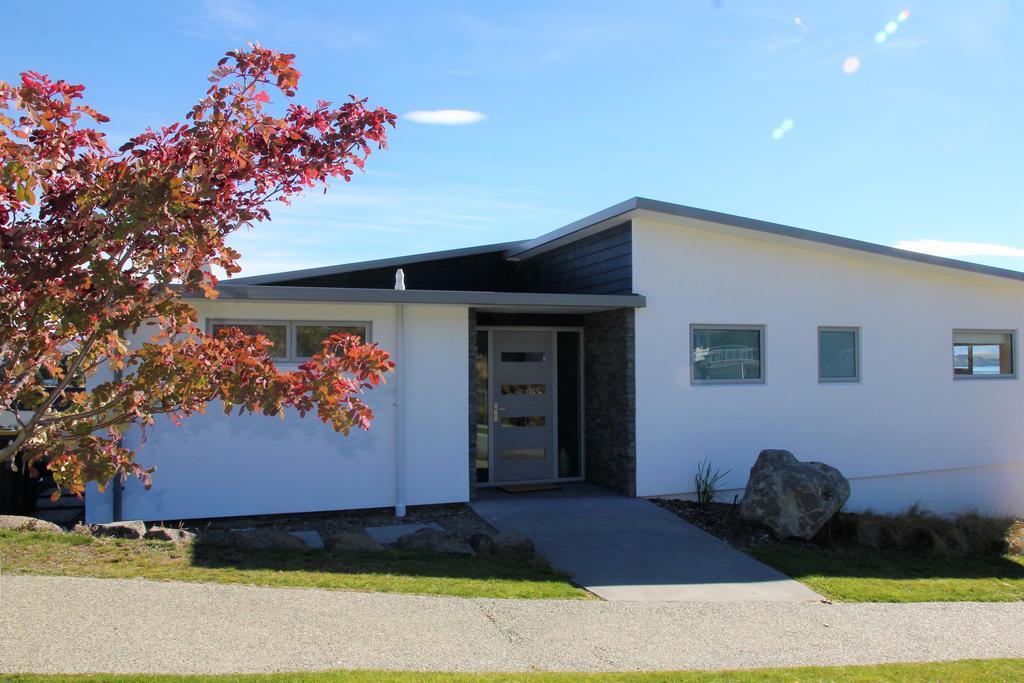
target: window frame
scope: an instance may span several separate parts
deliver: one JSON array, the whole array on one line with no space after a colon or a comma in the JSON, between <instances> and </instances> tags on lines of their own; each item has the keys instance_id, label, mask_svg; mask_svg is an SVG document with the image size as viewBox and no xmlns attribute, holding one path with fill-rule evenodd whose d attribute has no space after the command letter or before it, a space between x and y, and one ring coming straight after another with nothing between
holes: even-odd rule
<instances>
[{"instance_id":1,"label":"window frame","mask_svg":"<svg viewBox=\"0 0 1024 683\"><path fill-rule=\"evenodd\" d=\"M1018 331L1014 329L961 328L953 328L951 335L951 350L957 346L957 334L1003 334L1011 336L1009 346L1011 355L1012 373L980 374L960 374L956 372L955 355L951 355L951 373L954 381L993 380L1003 380L1018 379L1019 375Z\"/></svg>"},{"instance_id":2,"label":"window frame","mask_svg":"<svg viewBox=\"0 0 1024 683\"><path fill-rule=\"evenodd\" d=\"M823 384L857 384L862 382L861 326L817 326L817 365L818 383ZM851 377L822 377L821 370L822 349L821 342L821 332L853 332L855 348L855 375Z\"/></svg>"},{"instance_id":3,"label":"window frame","mask_svg":"<svg viewBox=\"0 0 1024 683\"><path fill-rule=\"evenodd\" d=\"M766 384L767 364L767 324L726 324L704 323L690 323L689 328L689 339L688 343L689 353L690 381L691 385L761 385ZM694 333L699 330L730 330L757 331L760 339L760 377L755 379L700 379L696 377L694 338Z\"/></svg>"},{"instance_id":4,"label":"window frame","mask_svg":"<svg viewBox=\"0 0 1024 683\"><path fill-rule=\"evenodd\" d=\"M284 356L279 356L273 355L276 349L271 350L271 359L277 362L288 362L288 351L292 348L291 331L288 320L281 320L262 319L216 318L208 318L206 322L206 330L207 334L214 335L214 326L221 326L225 327L258 325L273 326L281 326L285 327L285 336L286 352Z\"/></svg>"},{"instance_id":5,"label":"window frame","mask_svg":"<svg viewBox=\"0 0 1024 683\"><path fill-rule=\"evenodd\" d=\"M291 321L289 343L294 352L291 356L290 362L302 363L308 360L312 356L298 356L297 339L297 328L300 326L326 326L349 327L363 327L365 331L363 338L363 343L370 343L372 335L372 321L334 321L312 320L297 320Z\"/></svg>"},{"instance_id":6,"label":"window frame","mask_svg":"<svg viewBox=\"0 0 1024 683\"><path fill-rule=\"evenodd\" d=\"M283 364L299 364L309 360L310 356L297 356L297 326L322 326L361 327L365 329L364 343L371 343L372 335L372 321L347 321L256 319L228 318L206 318L206 332L212 335L214 326L234 326L253 325L284 326L286 330L286 354L282 356L270 356L275 362Z\"/></svg>"}]
</instances>

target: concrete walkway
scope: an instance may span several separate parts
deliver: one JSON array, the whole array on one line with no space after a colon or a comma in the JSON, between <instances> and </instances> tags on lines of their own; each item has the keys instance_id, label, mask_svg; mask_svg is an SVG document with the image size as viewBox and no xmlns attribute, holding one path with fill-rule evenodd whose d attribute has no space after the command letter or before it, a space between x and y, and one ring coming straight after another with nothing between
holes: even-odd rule
<instances>
[{"instance_id":1,"label":"concrete walkway","mask_svg":"<svg viewBox=\"0 0 1024 683\"><path fill-rule=\"evenodd\" d=\"M929 604L717 603L491 600L149 581L0 575L0 672L74 673L79 672L208 674L358 668L453 671L514 671L547 670L601 671L738 668L767 666L834 665L1024 656L1024 603L961 603Z\"/></svg>"},{"instance_id":2,"label":"concrete walkway","mask_svg":"<svg viewBox=\"0 0 1024 683\"><path fill-rule=\"evenodd\" d=\"M574 485L555 492L508 494L486 489L470 507L500 530L516 529L533 540L539 553L558 568L570 574L575 582L608 601L820 601L821 597L802 584L762 564L647 500L623 497L592 486Z\"/></svg>"}]
</instances>

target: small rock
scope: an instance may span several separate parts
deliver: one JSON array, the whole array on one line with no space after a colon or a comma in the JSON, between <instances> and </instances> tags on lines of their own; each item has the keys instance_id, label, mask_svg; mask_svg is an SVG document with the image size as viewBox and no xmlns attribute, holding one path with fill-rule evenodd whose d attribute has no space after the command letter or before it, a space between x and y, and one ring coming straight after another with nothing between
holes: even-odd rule
<instances>
[{"instance_id":1,"label":"small rock","mask_svg":"<svg viewBox=\"0 0 1024 683\"><path fill-rule=\"evenodd\" d=\"M301 539L284 531L273 529L253 529L249 530L231 530L223 539L233 546L248 550L282 549L287 550L309 550L307 544Z\"/></svg>"},{"instance_id":2,"label":"small rock","mask_svg":"<svg viewBox=\"0 0 1024 683\"><path fill-rule=\"evenodd\" d=\"M331 552L367 552L374 553L386 551L384 546L379 543L364 532L347 532L330 536L326 542L326 548Z\"/></svg>"},{"instance_id":3,"label":"small rock","mask_svg":"<svg viewBox=\"0 0 1024 683\"><path fill-rule=\"evenodd\" d=\"M171 528L159 526L153 526L145 533L144 538L150 540L154 540L167 541L180 544L188 543L194 540L197 535L184 529L178 528Z\"/></svg>"},{"instance_id":4,"label":"small rock","mask_svg":"<svg viewBox=\"0 0 1024 683\"><path fill-rule=\"evenodd\" d=\"M469 537L468 541L473 550L479 555L492 555L495 547L493 538L490 534L482 533L477 533Z\"/></svg>"},{"instance_id":5,"label":"small rock","mask_svg":"<svg viewBox=\"0 0 1024 683\"><path fill-rule=\"evenodd\" d=\"M324 543L322 538L317 530L302 530L289 532L289 534L303 541L306 546L311 549L320 550L324 548Z\"/></svg>"},{"instance_id":6,"label":"small rock","mask_svg":"<svg viewBox=\"0 0 1024 683\"><path fill-rule=\"evenodd\" d=\"M399 538L413 533L420 530L429 528L441 532L445 530L439 525L433 522L429 522L425 524L394 524L382 526L368 527L364 530L368 535L379 543L386 545L396 543Z\"/></svg>"},{"instance_id":7,"label":"small rock","mask_svg":"<svg viewBox=\"0 0 1024 683\"><path fill-rule=\"evenodd\" d=\"M453 536L445 532L441 532L431 528L425 528L399 538L396 544L398 548L406 550L422 550L441 553L467 555L475 555L474 550L470 545L457 539Z\"/></svg>"},{"instance_id":8,"label":"small rock","mask_svg":"<svg viewBox=\"0 0 1024 683\"><path fill-rule=\"evenodd\" d=\"M133 539L139 539L144 537L146 533L146 527L143 521L134 520L136 521L126 521L114 522L106 524L96 524L91 527L93 535L111 537Z\"/></svg>"},{"instance_id":9,"label":"small rock","mask_svg":"<svg viewBox=\"0 0 1024 683\"><path fill-rule=\"evenodd\" d=\"M514 561L527 561L533 558L536 553L534 543L528 538L521 534L518 530L513 529L496 535L492 538L493 546L493 554L502 559Z\"/></svg>"},{"instance_id":10,"label":"small rock","mask_svg":"<svg viewBox=\"0 0 1024 683\"><path fill-rule=\"evenodd\" d=\"M851 492L849 481L835 468L819 462L800 462L788 450L763 450L750 471L750 475L740 507L740 517L769 527L780 539L793 537L809 540L824 526L845 503Z\"/></svg>"},{"instance_id":11,"label":"small rock","mask_svg":"<svg viewBox=\"0 0 1024 683\"><path fill-rule=\"evenodd\" d=\"M47 521L27 516L9 515L0 515L0 529L5 529L23 531L39 531L57 533L63 533L64 529L58 525Z\"/></svg>"}]
</instances>

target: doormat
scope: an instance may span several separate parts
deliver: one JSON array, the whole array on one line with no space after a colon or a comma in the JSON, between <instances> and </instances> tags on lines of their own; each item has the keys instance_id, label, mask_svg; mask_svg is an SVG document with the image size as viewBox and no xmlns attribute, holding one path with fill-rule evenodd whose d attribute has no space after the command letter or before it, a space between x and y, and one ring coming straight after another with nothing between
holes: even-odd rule
<instances>
[{"instance_id":1,"label":"doormat","mask_svg":"<svg viewBox=\"0 0 1024 683\"><path fill-rule=\"evenodd\" d=\"M518 485L514 485L500 486L499 489L504 492L509 493L522 493L559 490L563 487L553 484L522 484Z\"/></svg>"}]
</instances>

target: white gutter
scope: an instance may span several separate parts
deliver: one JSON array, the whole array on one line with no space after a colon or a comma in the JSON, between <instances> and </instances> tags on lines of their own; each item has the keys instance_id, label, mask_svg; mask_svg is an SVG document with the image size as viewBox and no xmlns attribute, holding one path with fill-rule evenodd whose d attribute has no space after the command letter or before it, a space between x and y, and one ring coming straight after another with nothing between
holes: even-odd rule
<instances>
[{"instance_id":1,"label":"white gutter","mask_svg":"<svg viewBox=\"0 0 1024 683\"><path fill-rule=\"evenodd\" d=\"M404 361L404 305L399 303L396 307L396 332L395 355L398 363L394 377L395 385L395 435L396 439L395 458L396 491L395 516L401 518L406 515L405 449L403 434L404 418L404 382L400 381L403 370L401 366ZM402 269L397 269L396 274L395 290L405 291L404 273Z\"/></svg>"}]
</instances>

